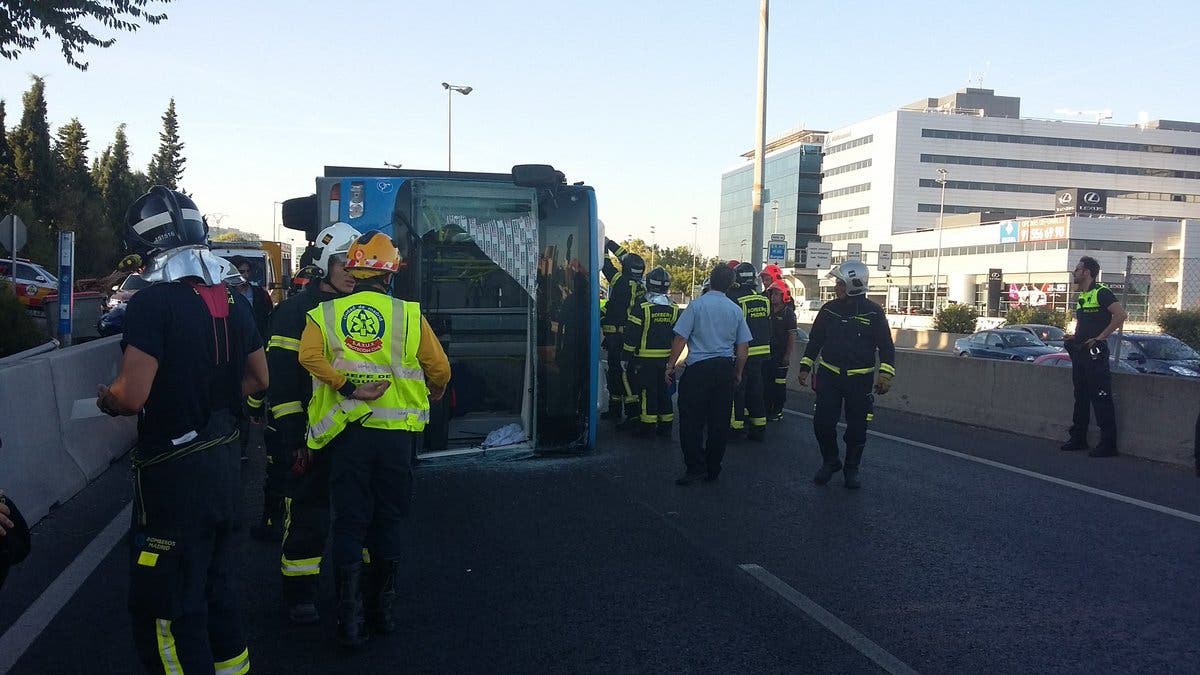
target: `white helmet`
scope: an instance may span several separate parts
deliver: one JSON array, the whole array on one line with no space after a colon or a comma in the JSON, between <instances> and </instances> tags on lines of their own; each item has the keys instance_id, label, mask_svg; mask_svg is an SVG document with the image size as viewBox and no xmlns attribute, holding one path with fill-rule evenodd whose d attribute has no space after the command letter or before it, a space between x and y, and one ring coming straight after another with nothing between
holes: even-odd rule
<instances>
[{"instance_id":1,"label":"white helmet","mask_svg":"<svg viewBox=\"0 0 1200 675\"><path fill-rule=\"evenodd\" d=\"M846 287L846 293L851 296L861 295L866 293L868 286L869 269L860 260L846 260L832 270L828 275L844 283Z\"/></svg>"},{"instance_id":2,"label":"white helmet","mask_svg":"<svg viewBox=\"0 0 1200 675\"><path fill-rule=\"evenodd\" d=\"M313 245L319 253L314 260L314 264L320 269L327 278L329 273L330 262L333 256L338 255L345 256L351 245L361 234L353 227L343 222L337 222L318 233Z\"/></svg>"}]
</instances>

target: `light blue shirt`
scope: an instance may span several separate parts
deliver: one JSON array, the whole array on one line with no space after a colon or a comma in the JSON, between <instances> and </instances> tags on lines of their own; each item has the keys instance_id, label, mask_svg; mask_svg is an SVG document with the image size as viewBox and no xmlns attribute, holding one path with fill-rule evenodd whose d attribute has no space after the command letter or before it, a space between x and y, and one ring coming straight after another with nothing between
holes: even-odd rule
<instances>
[{"instance_id":1,"label":"light blue shirt","mask_svg":"<svg viewBox=\"0 0 1200 675\"><path fill-rule=\"evenodd\" d=\"M688 341L687 366L711 358L731 358L735 356L736 345L751 342L752 336L739 305L729 299L725 293L711 290L690 303L677 321L674 332Z\"/></svg>"}]
</instances>

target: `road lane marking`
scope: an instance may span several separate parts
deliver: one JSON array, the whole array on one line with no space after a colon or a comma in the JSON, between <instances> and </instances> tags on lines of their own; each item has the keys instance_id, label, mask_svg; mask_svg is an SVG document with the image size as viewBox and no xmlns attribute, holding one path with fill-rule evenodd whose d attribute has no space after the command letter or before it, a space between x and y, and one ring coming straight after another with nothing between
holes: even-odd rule
<instances>
[{"instance_id":1,"label":"road lane marking","mask_svg":"<svg viewBox=\"0 0 1200 675\"><path fill-rule=\"evenodd\" d=\"M1200 523L1200 515L1176 509L1063 479L995 461L921 442L880 432L868 430L869 435L963 459L1076 490L1193 522ZM788 409L784 411L789 414L812 419L812 415Z\"/></svg>"},{"instance_id":2,"label":"road lane marking","mask_svg":"<svg viewBox=\"0 0 1200 675\"><path fill-rule=\"evenodd\" d=\"M95 569L108 555L129 529L133 502L129 502L116 516L63 571L8 629L0 638L0 673L9 672L20 658L86 581Z\"/></svg>"},{"instance_id":3,"label":"road lane marking","mask_svg":"<svg viewBox=\"0 0 1200 675\"><path fill-rule=\"evenodd\" d=\"M886 671L895 675L918 675L916 671L859 632L764 568L756 564L740 564L739 567L765 586L796 607Z\"/></svg>"}]
</instances>

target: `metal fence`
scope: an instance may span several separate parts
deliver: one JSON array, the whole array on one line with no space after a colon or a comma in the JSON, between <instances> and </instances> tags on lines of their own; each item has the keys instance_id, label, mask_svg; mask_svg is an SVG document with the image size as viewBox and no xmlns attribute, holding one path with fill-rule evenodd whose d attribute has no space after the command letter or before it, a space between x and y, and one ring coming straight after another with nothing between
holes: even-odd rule
<instances>
[{"instance_id":1,"label":"metal fence","mask_svg":"<svg viewBox=\"0 0 1200 675\"><path fill-rule=\"evenodd\" d=\"M1200 308L1200 258L1162 257L1142 257L1128 256L1124 280L1120 282L1104 282L1113 290L1129 314L1129 321L1141 323L1156 324L1162 312L1167 309L1187 310Z\"/></svg>"}]
</instances>

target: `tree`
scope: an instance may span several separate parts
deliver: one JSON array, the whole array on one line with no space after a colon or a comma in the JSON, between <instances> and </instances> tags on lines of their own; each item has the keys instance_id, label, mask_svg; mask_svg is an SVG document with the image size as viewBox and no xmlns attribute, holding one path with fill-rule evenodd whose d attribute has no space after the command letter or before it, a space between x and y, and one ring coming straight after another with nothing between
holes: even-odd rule
<instances>
[{"instance_id":1,"label":"tree","mask_svg":"<svg viewBox=\"0 0 1200 675\"><path fill-rule=\"evenodd\" d=\"M117 254L112 227L105 221L102 203L87 162L88 139L84 128L77 118L58 129L55 153L59 186L54 201L55 220L61 228L76 231L76 265L80 277L106 274L111 268L111 261Z\"/></svg>"},{"instance_id":2,"label":"tree","mask_svg":"<svg viewBox=\"0 0 1200 675\"><path fill-rule=\"evenodd\" d=\"M51 201L55 191L55 170L44 90L44 79L34 76L29 90L23 96L24 107L20 124L9 133L8 141L12 156L12 206L32 215L32 221L28 221L28 257L47 264L53 256L55 231Z\"/></svg>"},{"instance_id":3,"label":"tree","mask_svg":"<svg viewBox=\"0 0 1200 675\"><path fill-rule=\"evenodd\" d=\"M684 245L671 248L654 247L653 266L662 266L671 276L671 292L689 294L692 281L693 255L692 248ZM632 239L620 243L624 248L643 257L649 270L651 261L651 247L643 239ZM695 257L695 284L700 285L717 263L718 259L701 256Z\"/></svg>"},{"instance_id":4,"label":"tree","mask_svg":"<svg viewBox=\"0 0 1200 675\"><path fill-rule=\"evenodd\" d=\"M145 175L140 173L135 174L130 170L128 141L125 131L125 124L120 124L117 130L112 144L104 151L93 169L93 179L99 191L103 223L107 223L114 243L123 240L126 211L131 203L144 191L142 187L146 181ZM108 265L116 262L109 260Z\"/></svg>"},{"instance_id":5,"label":"tree","mask_svg":"<svg viewBox=\"0 0 1200 675\"><path fill-rule=\"evenodd\" d=\"M134 32L140 28L139 20L155 26L167 18L165 14L148 12L146 6L156 3L167 4L168 0L0 0L0 56L12 60L17 59L25 50L32 49L40 37L56 37L60 40L62 53L67 63L85 72L89 64L76 60L86 47L108 48L116 42L115 38L99 38L81 24L85 22L98 22L107 28L117 31Z\"/></svg>"},{"instance_id":6,"label":"tree","mask_svg":"<svg viewBox=\"0 0 1200 675\"><path fill-rule=\"evenodd\" d=\"M179 139L175 100L171 98L167 109L162 118L163 122L163 129L160 133L160 146L156 155L151 159L147 173L150 185L164 185L176 190L179 181L183 176L186 160L182 155L184 145Z\"/></svg>"},{"instance_id":7,"label":"tree","mask_svg":"<svg viewBox=\"0 0 1200 675\"><path fill-rule=\"evenodd\" d=\"M13 197L13 188L11 175L12 155L7 136L5 125L6 110L4 100L0 99L0 212L6 212Z\"/></svg>"}]
</instances>

